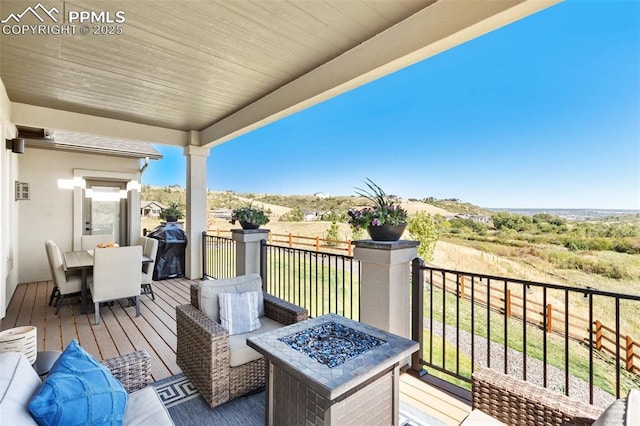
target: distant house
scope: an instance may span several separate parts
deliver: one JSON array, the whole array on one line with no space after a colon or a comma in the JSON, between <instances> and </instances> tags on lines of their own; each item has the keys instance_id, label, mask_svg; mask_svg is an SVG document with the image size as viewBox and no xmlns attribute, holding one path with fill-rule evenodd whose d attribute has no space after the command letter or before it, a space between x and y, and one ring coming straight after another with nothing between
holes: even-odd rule
<instances>
[{"instance_id":1,"label":"distant house","mask_svg":"<svg viewBox=\"0 0 640 426\"><path fill-rule=\"evenodd\" d=\"M306 221L314 221L319 219L319 216L317 212L313 211L304 210L303 213L303 220Z\"/></svg>"},{"instance_id":2,"label":"distant house","mask_svg":"<svg viewBox=\"0 0 640 426\"><path fill-rule=\"evenodd\" d=\"M224 208L217 208L219 209L214 209L209 211L209 214L210 218L217 218L230 220L232 216L232 209Z\"/></svg>"},{"instance_id":3,"label":"distant house","mask_svg":"<svg viewBox=\"0 0 640 426\"><path fill-rule=\"evenodd\" d=\"M322 199L328 198L329 196L328 194L321 192L317 192L313 194L314 196L314 197Z\"/></svg>"},{"instance_id":4,"label":"distant house","mask_svg":"<svg viewBox=\"0 0 640 426\"><path fill-rule=\"evenodd\" d=\"M165 209L167 207L162 204L158 202L154 201L141 201L141 216L148 218L158 218L160 214L161 210Z\"/></svg>"},{"instance_id":5,"label":"distant house","mask_svg":"<svg viewBox=\"0 0 640 426\"><path fill-rule=\"evenodd\" d=\"M470 220L474 222L479 223L487 224L491 222L491 217L486 215L482 215L462 214L458 214L454 216L445 216L445 219L450 220L455 218L462 219Z\"/></svg>"}]
</instances>

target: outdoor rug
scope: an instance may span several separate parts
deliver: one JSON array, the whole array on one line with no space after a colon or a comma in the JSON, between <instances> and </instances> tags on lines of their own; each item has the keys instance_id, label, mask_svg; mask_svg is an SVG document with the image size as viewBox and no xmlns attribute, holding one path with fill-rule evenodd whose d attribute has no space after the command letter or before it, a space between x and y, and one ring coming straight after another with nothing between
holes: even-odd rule
<instances>
[{"instance_id":1,"label":"outdoor rug","mask_svg":"<svg viewBox=\"0 0 640 426\"><path fill-rule=\"evenodd\" d=\"M205 425L228 426L264 426L265 416L264 408L265 402L265 392L263 391L237 398L214 409L210 408L200 396L198 392L191 384L183 373L157 382L153 384L177 426L194 426ZM401 401L400 406L400 426L444 426L444 423Z\"/></svg>"}]
</instances>

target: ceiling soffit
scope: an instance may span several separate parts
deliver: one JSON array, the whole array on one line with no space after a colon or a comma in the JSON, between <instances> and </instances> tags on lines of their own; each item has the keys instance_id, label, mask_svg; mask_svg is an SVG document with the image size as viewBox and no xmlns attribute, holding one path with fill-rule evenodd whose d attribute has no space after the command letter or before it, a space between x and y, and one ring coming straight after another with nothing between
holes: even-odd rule
<instances>
[{"instance_id":1,"label":"ceiling soffit","mask_svg":"<svg viewBox=\"0 0 640 426\"><path fill-rule=\"evenodd\" d=\"M245 1L196 1L112 0L108 2L78 0L64 3L65 10L124 10L126 18L120 35L85 35L49 36L24 34L0 36L0 75L10 100L16 104L12 116L17 124L81 131L105 130L107 135L124 137L116 127L122 125L133 138L179 145L189 144L189 130L201 130L200 141L205 145L220 143L240 134L401 68L473 37L553 4L556 0L541 1L501 0L470 2L456 0L366 1L285 1L281 0ZM34 2L21 0L1 0L0 19L24 10ZM41 2L45 6L56 5L62 11L63 1Z\"/></svg>"}]
</instances>

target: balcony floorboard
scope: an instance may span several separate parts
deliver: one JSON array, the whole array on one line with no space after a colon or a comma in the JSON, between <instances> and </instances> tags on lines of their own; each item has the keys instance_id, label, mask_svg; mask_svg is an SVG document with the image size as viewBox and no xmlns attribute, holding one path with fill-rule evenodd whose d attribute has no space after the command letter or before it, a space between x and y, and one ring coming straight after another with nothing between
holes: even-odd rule
<instances>
[{"instance_id":1,"label":"balcony floorboard","mask_svg":"<svg viewBox=\"0 0 640 426\"><path fill-rule=\"evenodd\" d=\"M18 285L7 310L5 318L0 321L0 330L32 324L38 328L38 350L62 350L71 339L76 339L96 359L103 360L145 348L152 357L152 377L157 381L182 372L176 363L176 331L175 306L190 303L189 286L194 281L180 278L153 282L155 301L145 295L141 296L141 317L135 317L135 306L129 306L125 300L100 307L101 323L95 326L93 313L81 314L78 298L64 299L59 315L55 315L55 307L47 305L53 286L51 280ZM400 382L400 393L403 401L449 425L457 425L470 411L470 407L436 388L408 374L402 374Z\"/></svg>"}]
</instances>

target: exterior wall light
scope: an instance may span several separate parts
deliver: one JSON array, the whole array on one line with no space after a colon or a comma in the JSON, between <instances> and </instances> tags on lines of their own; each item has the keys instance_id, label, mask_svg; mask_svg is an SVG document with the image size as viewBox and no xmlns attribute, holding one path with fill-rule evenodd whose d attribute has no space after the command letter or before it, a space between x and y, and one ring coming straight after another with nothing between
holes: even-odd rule
<instances>
[{"instance_id":1,"label":"exterior wall light","mask_svg":"<svg viewBox=\"0 0 640 426\"><path fill-rule=\"evenodd\" d=\"M72 179L58 179L58 187L59 189L63 189L86 188L86 182L83 178L79 177L75 177Z\"/></svg>"},{"instance_id":2,"label":"exterior wall light","mask_svg":"<svg viewBox=\"0 0 640 426\"><path fill-rule=\"evenodd\" d=\"M25 139L21 138L15 138L13 139L6 139L6 149L11 149L12 152L18 154L22 154L24 153L25 145Z\"/></svg>"},{"instance_id":3,"label":"exterior wall light","mask_svg":"<svg viewBox=\"0 0 640 426\"><path fill-rule=\"evenodd\" d=\"M132 180L128 182L127 183L126 188L126 192L135 190L139 192L142 188L141 184L137 181L136 180Z\"/></svg>"}]
</instances>

